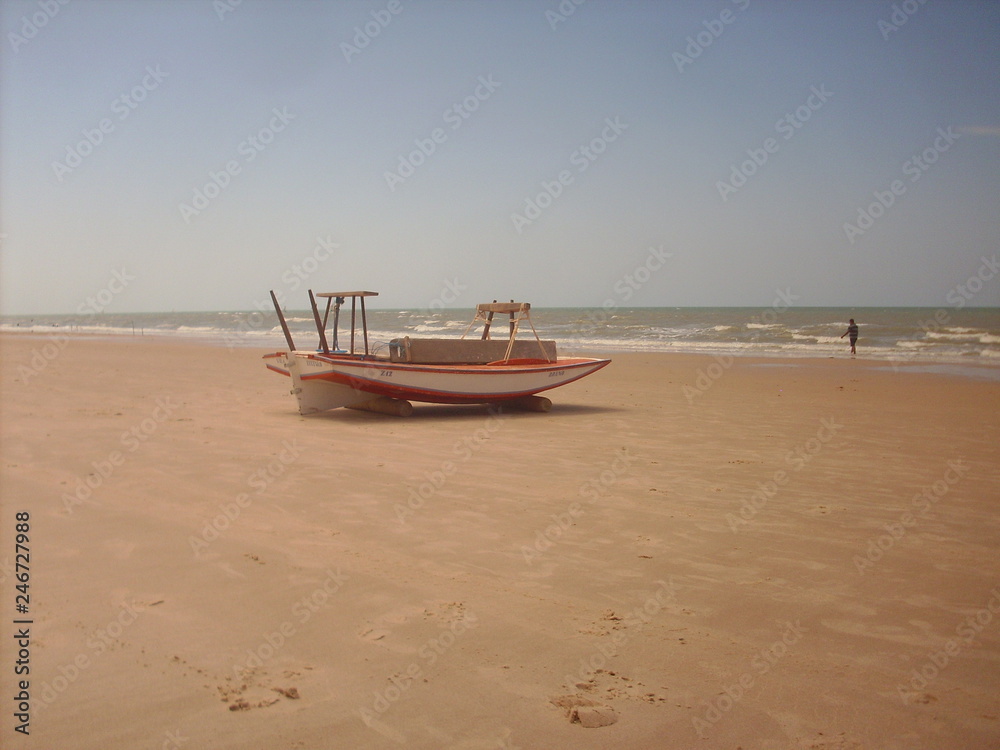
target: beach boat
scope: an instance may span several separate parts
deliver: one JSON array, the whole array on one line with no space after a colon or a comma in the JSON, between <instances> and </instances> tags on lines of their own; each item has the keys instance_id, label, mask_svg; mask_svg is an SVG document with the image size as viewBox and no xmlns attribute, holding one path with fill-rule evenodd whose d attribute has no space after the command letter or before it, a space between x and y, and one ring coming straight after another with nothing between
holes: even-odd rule
<instances>
[{"instance_id":1,"label":"beach boat","mask_svg":"<svg viewBox=\"0 0 1000 750\"><path fill-rule=\"evenodd\" d=\"M493 403L534 411L549 411L552 401L536 394L573 382L606 366L611 360L557 356L555 341L539 339L530 318L530 304L516 302L479 304L474 318L461 338L395 338L374 354L369 345L365 300L378 292L360 291L316 293L309 289L309 298L320 344L316 350L297 349L273 290L271 296L289 350L265 355L267 368L290 379L302 416L342 407L406 416L412 412L411 401L444 404L470 404ZM351 300L350 343L340 347L341 307ZM496 314L509 316L507 336L497 339L491 338L491 327ZM516 339L523 322L529 325L535 339ZM479 337L467 338L479 322L483 326ZM359 306L362 341L356 339ZM332 307L333 312L332 339L327 335ZM327 301L322 317L317 299Z\"/></svg>"}]
</instances>

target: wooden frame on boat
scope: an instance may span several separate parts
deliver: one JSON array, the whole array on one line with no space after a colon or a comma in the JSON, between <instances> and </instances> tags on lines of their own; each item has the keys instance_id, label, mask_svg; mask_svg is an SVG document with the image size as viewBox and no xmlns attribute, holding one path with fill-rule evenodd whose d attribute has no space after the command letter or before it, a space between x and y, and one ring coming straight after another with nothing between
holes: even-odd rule
<instances>
[{"instance_id":1,"label":"wooden frame on boat","mask_svg":"<svg viewBox=\"0 0 1000 750\"><path fill-rule=\"evenodd\" d=\"M371 356L369 345L365 298L378 296L378 292L368 291L324 292L315 294L310 288L308 292L312 312L319 337L320 349L324 354L346 354L355 355L356 339L356 324L358 300L360 300L361 317L364 349L364 357ZM351 330L349 351L339 350L339 322L341 306L345 303L347 298L351 298ZM282 311L275 295L272 289L271 296L283 333L291 351L296 349ZM333 333L333 349L328 345L326 334L331 308L334 312ZM325 311L321 319L316 299L326 299Z\"/></svg>"},{"instance_id":2,"label":"wooden frame on boat","mask_svg":"<svg viewBox=\"0 0 1000 750\"><path fill-rule=\"evenodd\" d=\"M609 364L611 360L579 357L558 357L554 341L541 341L530 319L529 303L488 303L477 305L475 317L461 338L397 338L389 342L388 352L372 353L368 335L366 298L378 295L373 291L321 292L307 291L319 341L319 349L297 350L275 294L270 293L289 351L265 355L268 369L292 379L292 394L297 397L302 415L343 407L403 415L413 410L409 400L431 403L461 404L498 403L534 411L548 411L552 402L535 394L576 381ZM351 298L350 349L340 349L340 311ZM507 341L491 339L491 327L496 314L509 315L509 335ZM521 322L528 321L536 341L515 341ZM357 346L357 312L360 299L363 350ZM479 339L466 337L480 319L485 327ZM331 310L333 314L332 346L327 336ZM317 298L327 300L322 315Z\"/></svg>"}]
</instances>

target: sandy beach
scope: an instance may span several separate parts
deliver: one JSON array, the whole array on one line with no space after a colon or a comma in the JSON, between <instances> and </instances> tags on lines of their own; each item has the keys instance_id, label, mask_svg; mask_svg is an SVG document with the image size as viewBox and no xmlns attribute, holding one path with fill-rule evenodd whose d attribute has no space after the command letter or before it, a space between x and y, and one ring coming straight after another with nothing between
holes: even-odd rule
<instances>
[{"instance_id":1,"label":"sandy beach","mask_svg":"<svg viewBox=\"0 0 1000 750\"><path fill-rule=\"evenodd\" d=\"M262 350L221 348L149 338L93 339L6 335L2 338L3 650L3 747L61 749L524 748L756 748L887 749L996 748L1000 741L1000 380L921 371L858 358L771 360L664 354L616 354L610 367L549 394L555 405L548 415L417 404L409 419L344 410L303 419L283 379L264 369ZM23 518L31 554L28 612L16 613L15 532ZM29 737L16 729L18 680L27 680ZM30 629L26 674L14 674L21 628Z\"/></svg>"}]
</instances>

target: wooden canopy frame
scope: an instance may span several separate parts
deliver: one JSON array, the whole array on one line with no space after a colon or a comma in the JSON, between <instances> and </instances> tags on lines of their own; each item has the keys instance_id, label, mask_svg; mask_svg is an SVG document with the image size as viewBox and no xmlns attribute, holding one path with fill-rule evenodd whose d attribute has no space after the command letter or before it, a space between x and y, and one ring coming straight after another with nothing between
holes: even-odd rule
<instances>
[{"instance_id":1,"label":"wooden canopy frame","mask_svg":"<svg viewBox=\"0 0 1000 750\"><path fill-rule=\"evenodd\" d=\"M365 358L370 356L365 299L369 297L378 296L378 292L370 291L324 292L314 294L311 288L308 292L321 350L325 354L331 354L331 349L325 337L331 309L334 313L333 332L333 352L339 351L339 322L341 306L351 299L351 315L350 354L355 356L356 338L356 327L358 300L360 300L361 318ZM282 311L275 295L272 289L271 295L286 341L291 351L296 349ZM321 318L316 298L326 299L325 311Z\"/></svg>"},{"instance_id":2,"label":"wooden canopy frame","mask_svg":"<svg viewBox=\"0 0 1000 750\"><path fill-rule=\"evenodd\" d=\"M506 303L500 303L495 300L491 303L484 303L477 305L475 316L462 336L463 340L480 320L485 324L480 339L485 341L491 339L491 325L496 314L507 314L509 318L509 340L504 360L509 360L512 348L522 321L527 321L542 351L543 360L547 358L544 348L530 318L530 303L516 302L512 300Z\"/></svg>"},{"instance_id":3,"label":"wooden canopy frame","mask_svg":"<svg viewBox=\"0 0 1000 750\"><path fill-rule=\"evenodd\" d=\"M356 323L358 300L360 300L361 317L364 347L364 356L370 356L365 301L366 297L378 296L378 292L368 291L326 292L316 294L314 297L325 298L327 302L324 316L321 322L312 290L309 290L310 299L313 310L321 345L325 354L329 354L330 350L326 344L325 331L331 308L334 307L334 337L333 344L334 350L339 349L338 341L340 308L345 302L347 298L351 298L351 329L350 354L355 355Z\"/></svg>"}]
</instances>

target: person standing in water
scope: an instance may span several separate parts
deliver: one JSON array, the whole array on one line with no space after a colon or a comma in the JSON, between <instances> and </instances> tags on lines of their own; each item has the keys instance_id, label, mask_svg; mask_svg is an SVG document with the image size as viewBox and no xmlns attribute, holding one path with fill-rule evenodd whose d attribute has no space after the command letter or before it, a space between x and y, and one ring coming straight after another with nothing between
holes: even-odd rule
<instances>
[{"instance_id":1,"label":"person standing in water","mask_svg":"<svg viewBox=\"0 0 1000 750\"><path fill-rule=\"evenodd\" d=\"M849 335L852 356L856 354L856 343L858 336L858 326L853 318L851 318L847 330L842 334L840 338Z\"/></svg>"}]
</instances>

